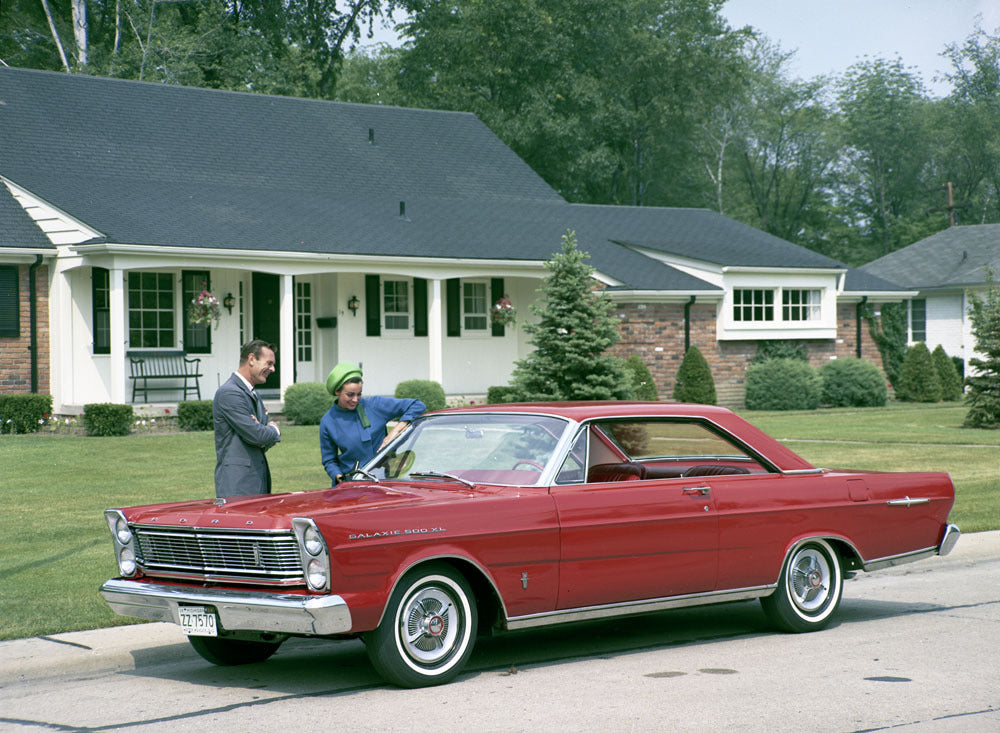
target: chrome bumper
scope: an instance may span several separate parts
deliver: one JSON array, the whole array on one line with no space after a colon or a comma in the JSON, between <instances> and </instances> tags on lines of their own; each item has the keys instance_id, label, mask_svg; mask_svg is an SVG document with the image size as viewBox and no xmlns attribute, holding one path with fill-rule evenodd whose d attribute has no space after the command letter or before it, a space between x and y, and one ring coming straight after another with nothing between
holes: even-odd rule
<instances>
[{"instance_id":1,"label":"chrome bumper","mask_svg":"<svg viewBox=\"0 0 1000 733\"><path fill-rule=\"evenodd\" d=\"M954 547L961 535L959 528L953 524L948 524L945 529L942 539L939 545L937 554L943 556L949 554Z\"/></svg>"},{"instance_id":2,"label":"chrome bumper","mask_svg":"<svg viewBox=\"0 0 1000 733\"><path fill-rule=\"evenodd\" d=\"M174 586L152 584L120 579L110 579L101 586L100 592L114 611L121 615L179 624L178 607L182 605L211 606L216 610L221 628L228 631L244 630L319 636L346 633L351 630L351 616L346 601L338 595L311 596L214 589L193 589Z\"/></svg>"}]
</instances>

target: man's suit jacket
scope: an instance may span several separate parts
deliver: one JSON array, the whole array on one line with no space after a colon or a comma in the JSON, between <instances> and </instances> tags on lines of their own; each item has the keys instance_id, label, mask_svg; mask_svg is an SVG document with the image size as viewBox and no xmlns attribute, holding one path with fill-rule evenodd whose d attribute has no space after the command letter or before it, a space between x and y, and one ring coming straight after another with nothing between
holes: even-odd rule
<instances>
[{"instance_id":1,"label":"man's suit jacket","mask_svg":"<svg viewBox=\"0 0 1000 733\"><path fill-rule=\"evenodd\" d=\"M271 493L270 474L264 452L271 446L280 441L280 435L275 427L268 425L268 417L262 402L254 390L249 390L243 381L235 373L217 391L213 400L213 417L217 462L215 470L215 484L217 497Z\"/></svg>"}]
</instances>

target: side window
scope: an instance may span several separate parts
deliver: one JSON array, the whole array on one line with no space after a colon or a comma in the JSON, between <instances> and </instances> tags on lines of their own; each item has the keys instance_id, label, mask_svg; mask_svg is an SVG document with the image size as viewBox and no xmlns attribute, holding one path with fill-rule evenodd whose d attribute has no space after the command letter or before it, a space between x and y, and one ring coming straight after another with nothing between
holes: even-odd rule
<instances>
[{"instance_id":1,"label":"side window","mask_svg":"<svg viewBox=\"0 0 1000 733\"><path fill-rule=\"evenodd\" d=\"M383 300L384 326L387 331L407 331L410 327L410 284L408 280L395 280L383 279Z\"/></svg>"},{"instance_id":2,"label":"side window","mask_svg":"<svg viewBox=\"0 0 1000 733\"><path fill-rule=\"evenodd\" d=\"M587 461L587 442L588 428L580 431L555 479L556 484L568 484L579 483L584 480Z\"/></svg>"},{"instance_id":3,"label":"side window","mask_svg":"<svg viewBox=\"0 0 1000 733\"><path fill-rule=\"evenodd\" d=\"M488 314L489 310L487 296L487 286L486 282L468 281L462 281L462 303L463 331L486 331L488 326Z\"/></svg>"},{"instance_id":4,"label":"side window","mask_svg":"<svg viewBox=\"0 0 1000 733\"><path fill-rule=\"evenodd\" d=\"M914 299L910 301L911 325L911 342L926 342L926 299Z\"/></svg>"},{"instance_id":5,"label":"side window","mask_svg":"<svg viewBox=\"0 0 1000 733\"><path fill-rule=\"evenodd\" d=\"M129 272L128 277L128 318L129 348L172 348L176 345L175 334L175 313L173 276L169 273L143 272Z\"/></svg>"},{"instance_id":6,"label":"side window","mask_svg":"<svg viewBox=\"0 0 1000 733\"><path fill-rule=\"evenodd\" d=\"M93 354L110 354L110 271L104 268L94 267L92 271L92 312Z\"/></svg>"}]
</instances>

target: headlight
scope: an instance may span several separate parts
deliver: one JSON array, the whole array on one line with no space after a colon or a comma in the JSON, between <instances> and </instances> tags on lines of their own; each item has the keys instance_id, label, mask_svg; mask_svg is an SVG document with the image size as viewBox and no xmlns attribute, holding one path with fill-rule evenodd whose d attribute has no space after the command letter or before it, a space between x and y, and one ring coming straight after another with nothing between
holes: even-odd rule
<instances>
[{"instance_id":1,"label":"headlight","mask_svg":"<svg viewBox=\"0 0 1000 733\"><path fill-rule=\"evenodd\" d=\"M311 588L319 590L325 589L327 585L327 576L326 565L318 560L314 559L309 561L307 568L307 579Z\"/></svg>"},{"instance_id":2,"label":"headlight","mask_svg":"<svg viewBox=\"0 0 1000 733\"><path fill-rule=\"evenodd\" d=\"M126 576L134 575L136 571L136 565L134 553L130 547L123 547L118 556L118 564L121 575Z\"/></svg>"},{"instance_id":3,"label":"headlight","mask_svg":"<svg viewBox=\"0 0 1000 733\"><path fill-rule=\"evenodd\" d=\"M317 529L310 525L303 534L303 543L306 550L309 554L315 556L321 553L324 547L324 542Z\"/></svg>"},{"instance_id":4,"label":"headlight","mask_svg":"<svg viewBox=\"0 0 1000 733\"><path fill-rule=\"evenodd\" d=\"M115 535L119 543L126 546L133 538L133 534L129 526L127 521L123 516L119 516L116 521L115 526Z\"/></svg>"}]
</instances>

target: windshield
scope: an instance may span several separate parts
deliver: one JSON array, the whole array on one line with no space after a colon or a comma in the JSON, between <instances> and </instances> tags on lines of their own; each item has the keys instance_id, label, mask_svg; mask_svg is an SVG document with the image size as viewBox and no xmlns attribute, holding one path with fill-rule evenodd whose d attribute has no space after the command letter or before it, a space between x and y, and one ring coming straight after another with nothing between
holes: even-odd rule
<instances>
[{"instance_id":1,"label":"windshield","mask_svg":"<svg viewBox=\"0 0 1000 733\"><path fill-rule=\"evenodd\" d=\"M409 430L389 451L366 467L378 479L422 479L421 474L444 474L471 482L521 486L535 485L552 458L555 449L568 423L562 419L533 415L499 414L444 414L426 416L415 421Z\"/></svg>"}]
</instances>

